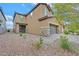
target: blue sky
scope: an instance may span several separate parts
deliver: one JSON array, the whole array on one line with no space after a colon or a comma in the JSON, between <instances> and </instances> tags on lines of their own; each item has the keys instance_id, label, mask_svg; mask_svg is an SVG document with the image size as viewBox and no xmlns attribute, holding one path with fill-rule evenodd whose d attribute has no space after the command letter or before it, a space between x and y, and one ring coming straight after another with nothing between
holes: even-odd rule
<instances>
[{"instance_id":1,"label":"blue sky","mask_svg":"<svg viewBox=\"0 0 79 59\"><path fill-rule=\"evenodd\" d=\"M0 7L2 7L4 15L5 15L7 20L6 24L7 28L13 28L12 17L13 19L14 13L15 12L17 12L22 14L26 14L36 5L32 3L0 3Z\"/></svg>"},{"instance_id":2,"label":"blue sky","mask_svg":"<svg viewBox=\"0 0 79 59\"><path fill-rule=\"evenodd\" d=\"M36 5L32 3L0 3L0 7L4 8L3 9L3 11L5 15L9 15L13 16L13 15L15 11L18 12L23 13L21 14L27 13Z\"/></svg>"}]
</instances>

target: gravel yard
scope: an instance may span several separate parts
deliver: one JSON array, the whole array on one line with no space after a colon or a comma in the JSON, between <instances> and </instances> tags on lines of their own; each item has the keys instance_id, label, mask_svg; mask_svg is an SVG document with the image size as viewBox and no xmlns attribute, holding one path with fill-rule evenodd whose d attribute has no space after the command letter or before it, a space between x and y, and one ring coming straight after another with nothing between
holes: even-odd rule
<instances>
[{"instance_id":1,"label":"gravel yard","mask_svg":"<svg viewBox=\"0 0 79 59\"><path fill-rule=\"evenodd\" d=\"M24 56L49 56L60 55L58 56L65 55L63 56L70 55L79 55L79 53L77 53L70 51L66 51L65 49L65 51L59 47L57 43L55 42L58 41L54 39L56 39L60 36L56 34L57 35L52 35L49 37L43 37L44 41L44 43L42 47L38 50L31 44L33 43L41 37L39 36L30 34L26 34L26 39L25 39L18 34L17 34L10 32L9 33L5 33L0 35L0 55L5 56L18 56L16 55L21 56L21 55ZM79 37L77 36L68 36L71 38L70 41L74 41L76 40L77 43L78 43L79 41L78 42ZM76 39L74 40L74 37L76 37ZM77 44L77 46L78 48L79 46L79 45Z\"/></svg>"}]
</instances>

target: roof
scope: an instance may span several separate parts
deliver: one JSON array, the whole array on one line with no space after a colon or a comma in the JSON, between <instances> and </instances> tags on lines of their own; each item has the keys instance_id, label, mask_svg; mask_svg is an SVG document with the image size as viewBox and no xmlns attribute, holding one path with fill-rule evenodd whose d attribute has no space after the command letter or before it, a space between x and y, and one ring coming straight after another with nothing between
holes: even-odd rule
<instances>
[{"instance_id":1,"label":"roof","mask_svg":"<svg viewBox=\"0 0 79 59\"><path fill-rule=\"evenodd\" d=\"M53 16L46 16L39 18L39 21L41 21L45 20L49 18L53 18Z\"/></svg>"},{"instance_id":2,"label":"roof","mask_svg":"<svg viewBox=\"0 0 79 59\"><path fill-rule=\"evenodd\" d=\"M6 18L3 12L1 7L0 6L0 11L6 21Z\"/></svg>"},{"instance_id":3,"label":"roof","mask_svg":"<svg viewBox=\"0 0 79 59\"><path fill-rule=\"evenodd\" d=\"M26 14L22 14L15 12L13 19L13 21L14 21L16 14L22 15L26 17L32 12L39 6L41 5L41 4L46 6L47 7L50 12L51 10L52 15L53 14L52 10L49 5L48 5L45 3L38 3L31 11Z\"/></svg>"}]
</instances>

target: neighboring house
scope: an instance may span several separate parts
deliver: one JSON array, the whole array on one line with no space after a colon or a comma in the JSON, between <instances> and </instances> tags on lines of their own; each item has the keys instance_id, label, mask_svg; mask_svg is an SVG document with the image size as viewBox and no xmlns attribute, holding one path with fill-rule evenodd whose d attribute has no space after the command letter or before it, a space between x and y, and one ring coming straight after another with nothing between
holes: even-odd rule
<instances>
[{"instance_id":1,"label":"neighboring house","mask_svg":"<svg viewBox=\"0 0 79 59\"><path fill-rule=\"evenodd\" d=\"M2 9L0 9L0 33L4 33L6 30L6 19L2 11Z\"/></svg>"},{"instance_id":2,"label":"neighboring house","mask_svg":"<svg viewBox=\"0 0 79 59\"><path fill-rule=\"evenodd\" d=\"M27 30L26 30L27 33L31 33L31 34L37 34L37 35L46 35L46 36L51 34L56 34L61 32L63 32L63 27L60 26L58 23L56 19L55 16L52 15L53 13L49 5L46 4L46 3L39 3L27 15L20 15L15 13L15 15L16 17L14 17L14 29L16 32L23 32L21 30L23 30L25 32L25 27ZM22 23L20 24L20 22L19 21L21 21ZM23 19L20 18L22 16ZM22 21L21 20L22 20ZM22 25L21 25L22 24Z\"/></svg>"},{"instance_id":3,"label":"neighboring house","mask_svg":"<svg viewBox=\"0 0 79 59\"><path fill-rule=\"evenodd\" d=\"M16 12L14 15L13 23L14 21L13 31L17 33L21 32L24 33L26 32L26 26L27 24L25 19L25 15L23 15L19 13Z\"/></svg>"}]
</instances>

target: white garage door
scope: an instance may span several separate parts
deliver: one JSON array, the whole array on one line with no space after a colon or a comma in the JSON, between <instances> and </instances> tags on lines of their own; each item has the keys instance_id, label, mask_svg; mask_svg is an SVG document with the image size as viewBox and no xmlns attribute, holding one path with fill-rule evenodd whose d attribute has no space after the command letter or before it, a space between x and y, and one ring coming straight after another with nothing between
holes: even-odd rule
<instances>
[{"instance_id":1,"label":"white garage door","mask_svg":"<svg viewBox=\"0 0 79 59\"><path fill-rule=\"evenodd\" d=\"M56 34L57 32L57 26L55 25L50 24L50 34Z\"/></svg>"}]
</instances>

